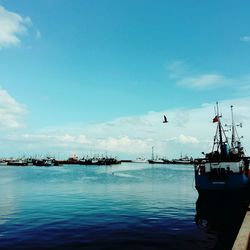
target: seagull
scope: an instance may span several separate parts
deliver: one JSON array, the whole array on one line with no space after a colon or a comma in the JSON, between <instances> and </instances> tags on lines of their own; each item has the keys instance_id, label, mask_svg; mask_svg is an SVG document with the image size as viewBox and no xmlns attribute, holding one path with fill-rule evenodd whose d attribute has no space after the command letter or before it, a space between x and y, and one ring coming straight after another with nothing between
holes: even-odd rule
<instances>
[{"instance_id":1,"label":"seagull","mask_svg":"<svg viewBox=\"0 0 250 250\"><path fill-rule=\"evenodd\" d=\"M164 114L164 118L163 123L167 123L168 121L166 116Z\"/></svg>"}]
</instances>

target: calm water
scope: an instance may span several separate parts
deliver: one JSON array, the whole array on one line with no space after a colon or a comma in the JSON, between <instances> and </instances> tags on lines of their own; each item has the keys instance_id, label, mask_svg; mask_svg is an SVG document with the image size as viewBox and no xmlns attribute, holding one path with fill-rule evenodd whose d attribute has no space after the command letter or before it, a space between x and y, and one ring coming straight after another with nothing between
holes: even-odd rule
<instances>
[{"instance_id":1,"label":"calm water","mask_svg":"<svg viewBox=\"0 0 250 250\"><path fill-rule=\"evenodd\" d=\"M193 166L175 165L157 165L124 163L116 166L83 166L39 167L0 167L0 249L7 249L213 249L217 239L217 234L203 223L197 226L195 221L197 193L194 188Z\"/></svg>"}]
</instances>

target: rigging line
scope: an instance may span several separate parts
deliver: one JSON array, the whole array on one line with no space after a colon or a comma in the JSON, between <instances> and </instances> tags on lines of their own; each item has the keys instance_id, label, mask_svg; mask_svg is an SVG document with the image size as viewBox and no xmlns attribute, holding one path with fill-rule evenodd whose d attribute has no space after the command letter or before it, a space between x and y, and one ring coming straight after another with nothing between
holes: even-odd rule
<instances>
[{"instance_id":1,"label":"rigging line","mask_svg":"<svg viewBox=\"0 0 250 250\"><path fill-rule=\"evenodd\" d=\"M216 133L214 137L213 145L212 152L214 152L215 143L217 143L215 141L217 140L218 128L218 127L217 125L216 132Z\"/></svg>"},{"instance_id":2,"label":"rigging line","mask_svg":"<svg viewBox=\"0 0 250 250\"><path fill-rule=\"evenodd\" d=\"M228 139L228 138L223 127L221 125L222 131L226 140L227 144L229 144Z\"/></svg>"}]
</instances>

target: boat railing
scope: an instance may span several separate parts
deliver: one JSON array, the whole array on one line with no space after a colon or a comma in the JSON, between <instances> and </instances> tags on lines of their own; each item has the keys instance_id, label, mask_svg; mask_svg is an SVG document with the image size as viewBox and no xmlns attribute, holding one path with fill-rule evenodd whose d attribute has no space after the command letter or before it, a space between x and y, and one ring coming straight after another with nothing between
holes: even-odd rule
<instances>
[{"instance_id":1,"label":"boat railing","mask_svg":"<svg viewBox=\"0 0 250 250\"><path fill-rule=\"evenodd\" d=\"M203 157L203 159L195 159L194 162L195 175L205 175L206 171L205 166L206 161Z\"/></svg>"}]
</instances>

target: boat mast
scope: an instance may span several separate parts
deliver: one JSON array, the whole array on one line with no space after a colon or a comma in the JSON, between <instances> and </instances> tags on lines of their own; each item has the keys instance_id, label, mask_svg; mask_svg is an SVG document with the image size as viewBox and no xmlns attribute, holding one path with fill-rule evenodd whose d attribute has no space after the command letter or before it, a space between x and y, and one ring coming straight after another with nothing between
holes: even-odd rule
<instances>
[{"instance_id":1,"label":"boat mast","mask_svg":"<svg viewBox=\"0 0 250 250\"><path fill-rule=\"evenodd\" d=\"M221 155L223 152L223 148L222 144L223 146L222 133L222 129L220 119L218 119L222 116L219 116L219 111L218 102L216 102L217 108L218 125L219 131L219 143Z\"/></svg>"},{"instance_id":2,"label":"boat mast","mask_svg":"<svg viewBox=\"0 0 250 250\"><path fill-rule=\"evenodd\" d=\"M231 111L232 125L232 134L231 143L231 147L234 148L235 146L235 126L233 114L233 105L231 105Z\"/></svg>"}]
</instances>

